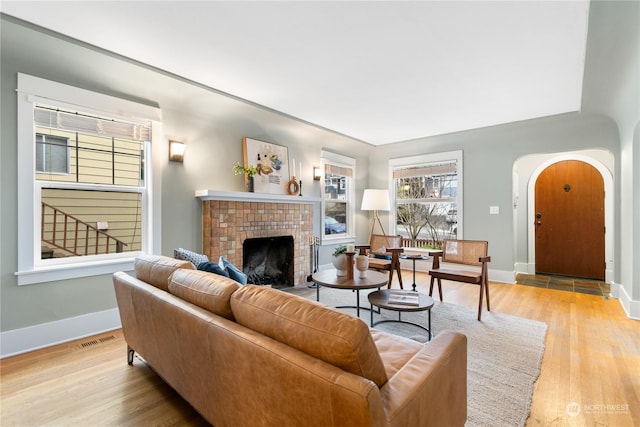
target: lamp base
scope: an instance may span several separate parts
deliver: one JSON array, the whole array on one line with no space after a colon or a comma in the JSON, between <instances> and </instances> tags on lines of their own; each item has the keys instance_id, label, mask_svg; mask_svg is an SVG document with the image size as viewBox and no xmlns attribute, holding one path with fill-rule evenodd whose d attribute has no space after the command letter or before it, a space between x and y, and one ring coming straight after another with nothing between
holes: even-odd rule
<instances>
[{"instance_id":1,"label":"lamp base","mask_svg":"<svg viewBox=\"0 0 640 427\"><path fill-rule=\"evenodd\" d=\"M374 215L371 221L371 227L369 237L369 241L371 241L371 237L373 236L375 226L376 222L376 220L379 225L383 235L386 236L386 233L383 226L378 214L378 210L374 210Z\"/></svg>"}]
</instances>

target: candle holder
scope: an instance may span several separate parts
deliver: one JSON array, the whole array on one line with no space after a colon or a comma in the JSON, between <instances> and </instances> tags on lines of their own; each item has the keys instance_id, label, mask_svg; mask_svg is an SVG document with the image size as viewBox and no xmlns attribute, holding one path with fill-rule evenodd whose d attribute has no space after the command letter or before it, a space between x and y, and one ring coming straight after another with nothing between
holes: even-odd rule
<instances>
[{"instance_id":1,"label":"candle holder","mask_svg":"<svg viewBox=\"0 0 640 427\"><path fill-rule=\"evenodd\" d=\"M354 276L354 258L355 252L346 252L347 260L347 264L346 269L347 275L346 275L348 280L353 280Z\"/></svg>"},{"instance_id":2,"label":"candle holder","mask_svg":"<svg viewBox=\"0 0 640 427\"><path fill-rule=\"evenodd\" d=\"M303 196L302 191L302 180L300 180L299 183L299 196Z\"/></svg>"}]
</instances>

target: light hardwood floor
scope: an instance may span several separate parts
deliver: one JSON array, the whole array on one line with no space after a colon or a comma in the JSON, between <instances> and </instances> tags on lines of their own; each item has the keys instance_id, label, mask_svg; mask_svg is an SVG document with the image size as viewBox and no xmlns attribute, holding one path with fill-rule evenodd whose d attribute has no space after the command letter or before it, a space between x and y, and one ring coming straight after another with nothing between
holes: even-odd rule
<instances>
[{"instance_id":1,"label":"light hardwood floor","mask_svg":"<svg viewBox=\"0 0 640 427\"><path fill-rule=\"evenodd\" d=\"M618 301L599 296L525 286L492 283L490 288L492 311L543 321L549 325L541 373L536 385L527 426L640 426L640 321L627 319ZM99 426L199 426L207 424L196 412L140 360L136 359L132 368L126 364L126 347L121 331L117 331L1 360L0 422L1 426ZM478 287L444 281L444 298L446 302L476 307ZM418 290L426 292L426 274L417 273ZM405 272L405 281L410 284L411 272Z\"/></svg>"}]
</instances>

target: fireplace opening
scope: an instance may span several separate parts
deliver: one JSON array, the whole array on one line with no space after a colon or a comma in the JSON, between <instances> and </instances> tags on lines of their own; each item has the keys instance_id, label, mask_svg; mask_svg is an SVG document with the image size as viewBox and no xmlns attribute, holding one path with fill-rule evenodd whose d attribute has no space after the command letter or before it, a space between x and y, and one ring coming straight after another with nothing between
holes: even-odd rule
<instances>
[{"instance_id":1,"label":"fireplace opening","mask_svg":"<svg viewBox=\"0 0 640 427\"><path fill-rule=\"evenodd\" d=\"M275 236L277 237L255 238L246 239L243 243L243 271L248 277L248 282L258 285L270 285L275 288L294 286L294 241L293 236Z\"/></svg>"}]
</instances>

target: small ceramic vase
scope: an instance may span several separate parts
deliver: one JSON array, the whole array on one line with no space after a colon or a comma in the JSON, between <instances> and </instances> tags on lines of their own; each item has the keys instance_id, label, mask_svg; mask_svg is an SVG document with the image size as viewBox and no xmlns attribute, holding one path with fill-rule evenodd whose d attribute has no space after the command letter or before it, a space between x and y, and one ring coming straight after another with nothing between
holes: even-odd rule
<instances>
[{"instance_id":1,"label":"small ceramic vase","mask_svg":"<svg viewBox=\"0 0 640 427\"><path fill-rule=\"evenodd\" d=\"M358 270L359 274L359 278L365 278L366 276L366 271L368 270L369 262L369 257L366 255L357 255L356 258L356 269Z\"/></svg>"},{"instance_id":2,"label":"small ceramic vase","mask_svg":"<svg viewBox=\"0 0 640 427\"><path fill-rule=\"evenodd\" d=\"M346 255L343 253L332 257L332 262L337 271L337 276L346 276L347 272L347 264L348 260Z\"/></svg>"}]
</instances>

